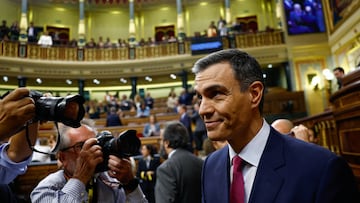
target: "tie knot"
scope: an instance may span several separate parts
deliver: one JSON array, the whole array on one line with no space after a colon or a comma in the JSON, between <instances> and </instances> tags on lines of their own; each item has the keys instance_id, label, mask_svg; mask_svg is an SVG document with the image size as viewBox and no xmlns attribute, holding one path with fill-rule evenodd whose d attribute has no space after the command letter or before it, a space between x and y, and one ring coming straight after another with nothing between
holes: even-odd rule
<instances>
[{"instance_id":1,"label":"tie knot","mask_svg":"<svg viewBox=\"0 0 360 203\"><path fill-rule=\"evenodd\" d=\"M242 160L237 154L233 159L232 161L234 169L238 170L240 167L242 163Z\"/></svg>"}]
</instances>

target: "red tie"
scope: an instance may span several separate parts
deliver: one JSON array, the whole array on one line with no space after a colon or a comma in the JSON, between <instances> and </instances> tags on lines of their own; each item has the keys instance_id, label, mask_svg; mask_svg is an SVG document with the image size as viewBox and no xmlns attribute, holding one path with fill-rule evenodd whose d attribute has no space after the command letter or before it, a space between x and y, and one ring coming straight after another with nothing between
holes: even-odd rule
<instances>
[{"instance_id":1,"label":"red tie","mask_svg":"<svg viewBox=\"0 0 360 203\"><path fill-rule=\"evenodd\" d=\"M244 182L242 172L242 165L241 167L242 159L238 156L237 155L233 158L232 163L233 161L233 178L230 190L230 203L244 203Z\"/></svg>"}]
</instances>

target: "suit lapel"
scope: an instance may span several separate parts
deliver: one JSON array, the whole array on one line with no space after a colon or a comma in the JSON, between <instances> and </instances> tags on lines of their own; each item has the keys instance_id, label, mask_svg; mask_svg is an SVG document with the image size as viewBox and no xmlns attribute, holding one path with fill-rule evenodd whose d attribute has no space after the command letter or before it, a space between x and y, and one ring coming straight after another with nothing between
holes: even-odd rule
<instances>
[{"instance_id":1,"label":"suit lapel","mask_svg":"<svg viewBox=\"0 0 360 203\"><path fill-rule=\"evenodd\" d=\"M277 172L277 170L285 165L285 162L283 154L284 152L284 146L283 139L280 139L280 135L271 128L271 131L269 137L259 164L253 185L252 190L249 201L249 203L265 202L269 203L274 202L275 198L283 183L283 178Z\"/></svg>"}]
</instances>

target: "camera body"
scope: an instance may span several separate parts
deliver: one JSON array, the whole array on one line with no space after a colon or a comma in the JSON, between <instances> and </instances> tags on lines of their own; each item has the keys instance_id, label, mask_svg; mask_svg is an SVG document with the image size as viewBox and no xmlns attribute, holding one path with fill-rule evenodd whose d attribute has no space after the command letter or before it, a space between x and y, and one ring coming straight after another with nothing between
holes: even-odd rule
<instances>
[{"instance_id":1,"label":"camera body","mask_svg":"<svg viewBox=\"0 0 360 203\"><path fill-rule=\"evenodd\" d=\"M109 155L114 155L120 158L129 158L127 157L138 155L141 144L140 140L136 134L136 130L127 130L120 133L118 137L114 137L109 131L103 131L99 133L96 137L98 141L98 145L102 146L103 158L103 162L97 165L95 172L101 172L109 170L108 163Z\"/></svg>"},{"instance_id":2,"label":"camera body","mask_svg":"<svg viewBox=\"0 0 360 203\"><path fill-rule=\"evenodd\" d=\"M69 95L65 97L44 97L42 93L37 91L31 90L29 95L35 102L36 117L35 118L36 120L45 121L50 121L61 122L66 125L75 128L80 127L80 122L83 118L85 114L85 110L83 105L85 100L82 96L78 95Z\"/></svg>"}]
</instances>

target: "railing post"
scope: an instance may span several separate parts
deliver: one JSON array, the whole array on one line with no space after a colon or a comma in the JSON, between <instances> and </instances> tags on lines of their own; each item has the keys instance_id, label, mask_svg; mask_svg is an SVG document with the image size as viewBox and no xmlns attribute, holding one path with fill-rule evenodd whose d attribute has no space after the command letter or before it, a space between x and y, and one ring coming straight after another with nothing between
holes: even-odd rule
<instances>
[{"instance_id":1,"label":"railing post","mask_svg":"<svg viewBox=\"0 0 360 203\"><path fill-rule=\"evenodd\" d=\"M80 61L84 61L84 48L78 48L77 51L77 60Z\"/></svg>"},{"instance_id":2,"label":"railing post","mask_svg":"<svg viewBox=\"0 0 360 203\"><path fill-rule=\"evenodd\" d=\"M185 54L185 46L184 41L179 42L177 43L178 45L178 54Z\"/></svg>"},{"instance_id":3,"label":"railing post","mask_svg":"<svg viewBox=\"0 0 360 203\"><path fill-rule=\"evenodd\" d=\"M136 47L132 46L130 46L129 49L129 59L135 59L136 57Z\"/></svg>"}]
</instances>

